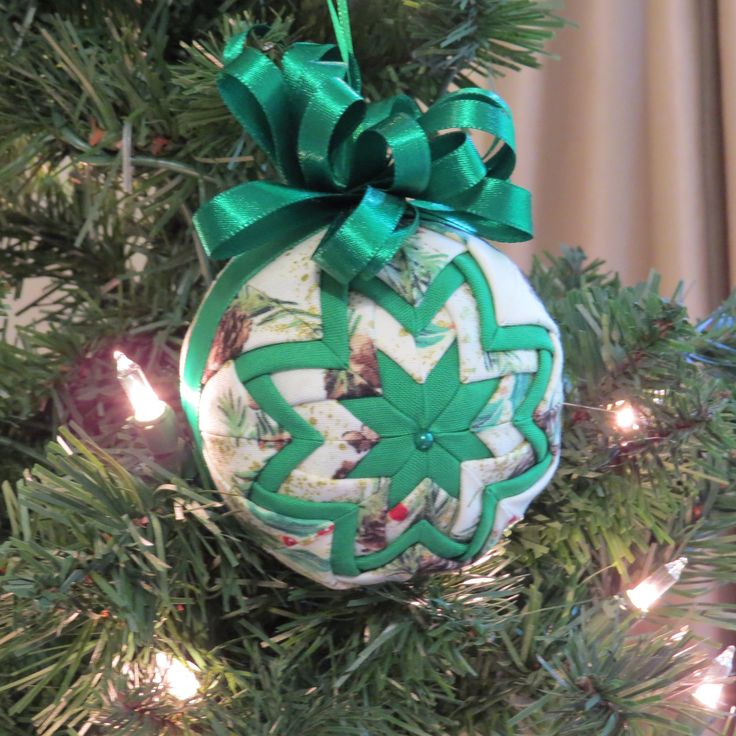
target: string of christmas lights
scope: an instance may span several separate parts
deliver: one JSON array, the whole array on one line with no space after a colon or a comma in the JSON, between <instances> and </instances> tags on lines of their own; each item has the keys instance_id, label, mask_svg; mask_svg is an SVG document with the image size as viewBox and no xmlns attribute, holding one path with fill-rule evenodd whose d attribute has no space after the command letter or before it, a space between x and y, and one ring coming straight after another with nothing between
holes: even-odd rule
<instances>
[{"instance_id":1,"label":"string of christmas lights","mask_svg":"<svg viewBox=\"0 0 736 736\"><path fill-rule=\"evenodd\" d=\"M114 352L118 379L134 411L133 419L147 445L157 459L169 457L176 452L177 445L176 416L169 405L160 400L140 366L119 351ZM687 557L682 556L663 565L635 586L626 590L624 602L632 609L645 616L680 579L688 563ZM157 652L155 656L155 670L152 684L162 686L173 697L183 702L190 701L198 696L200 685L197 668L194 664L177 659L163 652ZM700 683L692 693L692 697L705 708L716 713L721 706L724 687L733 670L736 647L730 646L719 654L702 674ZM604 412L612 415L616 429L624 433L636 431L645 423L641 415L628 400L619 400L603 408L567 402L563 405L579 409ZM661 392L656 392L655 401L661 400ZM673 636L673 642L682 634L682 630Z\"/></svg>"}]
</instances>

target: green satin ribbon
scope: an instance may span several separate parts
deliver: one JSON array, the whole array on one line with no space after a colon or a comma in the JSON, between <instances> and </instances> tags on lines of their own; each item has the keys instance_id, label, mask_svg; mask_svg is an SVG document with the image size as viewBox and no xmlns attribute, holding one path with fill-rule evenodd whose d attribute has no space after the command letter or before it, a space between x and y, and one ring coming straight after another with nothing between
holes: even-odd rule
<instances>
[{"instance_id":1,"label":"green satin ribbon","mask_svg":"<svg viewBox=\"0 0 736 736\"><path fill-rule=\"evenodd\" d=\"M282 250L320 228L327 228L313 256L323 269L343 283L375 275L423 221L439 220L491 240L513 242L528 240L532 234L529 192L507 181L515 165L513 121L507 104L496 94L477 88L460 89L441 98L423 113L412 99L403 95L369 104L362 98L360 72L354 55L345 0L338 0L337 8L328 2L339 46L298 42L285 52L280 68L264 54L247 44L264 30L258 26L231 39L224 50L224 65L217 82L225 104L273 163L284 183L257 181L242 183L208 201L195 215L195 225L206 252L214 258L227 258L266 244ZM477 150L467 130L477 130L491 135L496 143L483 155Z\"/></svg>"}]
</instances>

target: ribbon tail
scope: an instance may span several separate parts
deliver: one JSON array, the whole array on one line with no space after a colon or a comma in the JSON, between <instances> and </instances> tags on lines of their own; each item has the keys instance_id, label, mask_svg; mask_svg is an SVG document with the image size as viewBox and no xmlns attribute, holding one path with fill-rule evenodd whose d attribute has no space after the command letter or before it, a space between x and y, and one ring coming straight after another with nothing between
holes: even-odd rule
<instances>
[{"instance_id":1,"label":"ribbon tail","mask_svg":"<svg viewBox=\"0 0 736 736\"><path fill-rule=\"evenodd\" d=\"M413 215L403 227L397 227L392 234L388 237L383 245L359 275L360 279L369 279L376 275L395 255L409 238L417 232L420 222L420 213L415 207L409 207Z\"/></svg>"},{"instance_id":2,"label":"ribbon tail","mask_svg":"<svg viewBox=\"0 0 736 736\"><path fill-rule=\"evenodd\" d=\"M453 224L457 222L464 223L480 236L499 242L522 242L530 239L533 235L533 229L531 211L531 196L528 191L505 180L488 177L471 189L446 200L442 206L432 202L413 201L414 205L433 214L435 218L445 219Z\"/></svg>"},{"instance_id":3,"label":"ribbon tail","mask_svg":"<svg viewBox=\"0 0 736 736\"><path fill-rule=\"evenodd\" d=\"M287 247L326 225L335 218L335 209L330 205L333 195L296 189L269 182L255 181L238 185L218 195L201 207L194 216L194 225L207 254L216 259L225 259L257 248L276 249Z\"/></svg>"}]
</instances>

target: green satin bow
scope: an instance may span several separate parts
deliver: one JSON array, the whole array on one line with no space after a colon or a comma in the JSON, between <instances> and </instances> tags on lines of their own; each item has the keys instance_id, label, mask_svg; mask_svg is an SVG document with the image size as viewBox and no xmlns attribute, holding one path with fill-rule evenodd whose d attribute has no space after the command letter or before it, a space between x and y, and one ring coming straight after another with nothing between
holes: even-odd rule
<instances>
[{"instance_id":1,"label":"green satin bow","mask_svg":"<svg viewBox=\"0 0 736 736\"><path fill-rule=\"evenodd\" d=\"M531 238L530 193L508 182L515 163L513 124L505 101L489 91L471 87L445 95L423 113L412 99L403 95L368 104L361 95L360 71L354 57L344 0L340 0L339 11L330 6L339 46L298 42L285 52L280 69L267 56L246 44L254 29L234 37L226 46L218 86L226 105L272 161L285 183L254 181L238 185L202 205L195 217L195 226L206 251L214 258L227 258L264 245L282 250L323 226L327 229L312 257L331 275L344 284L357 277L370 278L391 258L422 221L440 220L495 241L518 242ZM465 129L473 129L492 134L496 142L484 156L479 153Z\"/></svg>"}]
</instances>

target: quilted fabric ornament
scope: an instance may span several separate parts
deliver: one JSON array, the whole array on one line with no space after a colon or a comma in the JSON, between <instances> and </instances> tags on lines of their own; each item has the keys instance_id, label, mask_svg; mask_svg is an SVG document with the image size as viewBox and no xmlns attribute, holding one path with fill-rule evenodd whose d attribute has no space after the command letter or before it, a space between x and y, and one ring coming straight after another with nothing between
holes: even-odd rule
<instances>
[{"instance_id":1,"label":"quilted fabric ornament","mask_svg":"<svg viewBox=\"0 0 736 736\"><path fill-rule=\"evenodd\" d=\"M549 481L558 462L562 356L556 327L513 262L478 236L510 242L529 237L529 194L507 181L515 162L510 112L501 98L485 90L465 89L445 96L423 113L407 96L366 104L360 93L360 74L352 52L345 2L332 12L339 47L297 43L284 54L280 67L247 43L255 29L230 41L218 83L225 102L269 156L284 182L250 181L218 195L200 209L194 220L205 249L216 258L234 256L207 294L193 322L182 355L182 401L216 486L261 546L294 569L333 588L407 579L422 571L456 569L483 556ZM492 134L498 143L483 157L474 148L466 127Z\"/></svg>"}]
</instances>

